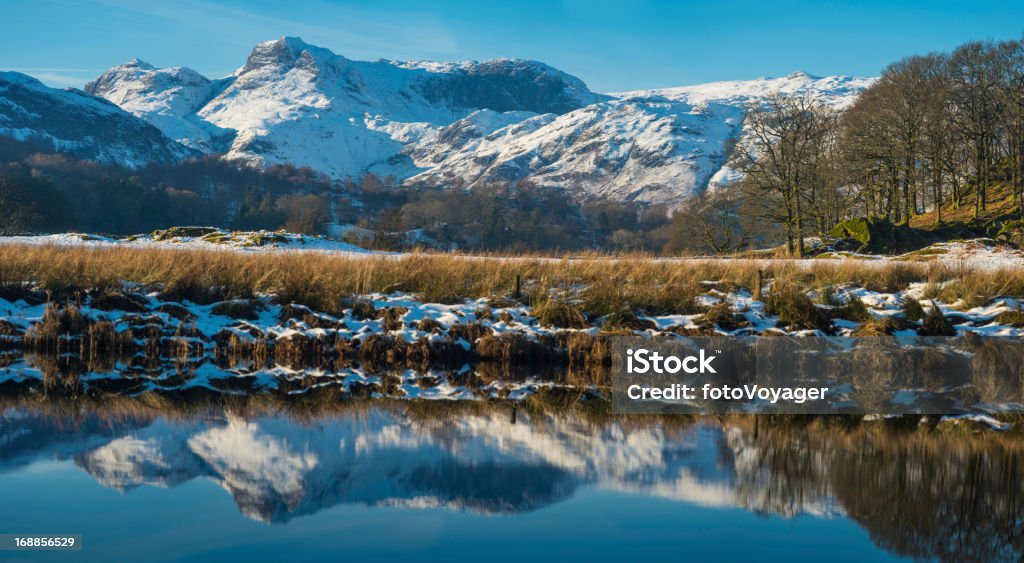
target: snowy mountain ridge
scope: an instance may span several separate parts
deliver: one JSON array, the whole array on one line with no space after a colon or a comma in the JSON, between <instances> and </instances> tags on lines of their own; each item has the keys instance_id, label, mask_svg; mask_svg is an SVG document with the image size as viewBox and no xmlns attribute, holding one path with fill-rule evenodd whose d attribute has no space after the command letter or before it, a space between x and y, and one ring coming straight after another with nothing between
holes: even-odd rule
<instances>
[{"instance_id":1,"label":"snowy mountain ridge","mask_svg":"<svg viewBox=\"0 0 1024 563\"><path fill-rule=\"evenodd\" d=\"M877 78L857 78L841 76L815 77L799 70L781 78L759 78L751 80L723 81L689 86L633 91L611 94L616 97L627 98L660 96L697 105L713 102L732 105L740 105L752 103L774 94L793 95L808 95L837 109L843 109L854 101L857 95L873 83Z\"/></svg>"},{"instance_id":2,"label":"snowy mountain ridge","mask_svg":"<svg viewBox=\"0 0 1024 563\"><path fill-rule=\"evenodd\" d=\"M0 72L0 136L45 143L60 151L72 153L82 158L134 167L150 161L169 162L196 155L194 151L162 135L159 125L147 123L106 100L97 98L78 90L61 90L49 88L34 78L17 72Z\"/></svg>"},{"instance_id":3,"label":"snowy mountain ridge","mask_svg":"<svg viewBox=\"0 0 1024 563\"><path fill-rule=\"evenodd\" d=\"M107 100L156 128L188 149L255 166L286 164L309 167L339 179L373 173L416 187L469 188L493 182L527 181L567 191L579 199L604 199L679 206L689 196L728 181L736 175L725 167L733 141L742 136L745 109L773 93L811 96L833 107L843 108L874 80L839 76L820 78L797 72L785 77L604 94L592 92L580 79L535 60L509 59L447 63L424 61L354 61L291 36L257 44L243 65L228 77L212 80L186 67L157 68L136 59L112 68L85 86L86 93Z\"/></svg>"}]
</instances>

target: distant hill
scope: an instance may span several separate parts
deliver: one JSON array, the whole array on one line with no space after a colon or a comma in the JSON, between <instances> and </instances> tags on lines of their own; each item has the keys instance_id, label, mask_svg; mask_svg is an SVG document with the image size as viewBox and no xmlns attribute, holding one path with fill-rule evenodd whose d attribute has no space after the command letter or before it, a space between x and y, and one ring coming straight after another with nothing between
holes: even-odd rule
<instances>
[{"instance_id":1,"label":"distant hill","mask_svg":"<svg viewBox=\"0 0 1024 563\"><path fill-rule=\"evenodd\" d=\"M351 60L293 37L258 43L242 66L227 78L211 80L186 67L156 68L137 59L112 68L85 87L87 93L107 99L191 149L254 165L288 164L306 166L339 179L371 172L412 186L463 187L522 180L567 190L577 198L677 205L688 196L735 179L735 172L724 167L733 140L742 135L744 109L775 92L814 96L824 103L842 108L873 81L842 76L818 78L800 72L778 79L762 79L603 95L593 92L579 79L540 62L516 59L452 63Z\"/></svg>"}]
</instances>

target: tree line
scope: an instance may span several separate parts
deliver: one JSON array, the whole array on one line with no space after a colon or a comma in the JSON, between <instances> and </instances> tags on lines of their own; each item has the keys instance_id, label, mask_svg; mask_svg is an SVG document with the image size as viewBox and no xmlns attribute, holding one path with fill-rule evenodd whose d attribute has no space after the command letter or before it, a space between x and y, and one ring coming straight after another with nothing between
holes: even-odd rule
<instances>
[{"instance_id":1,"label":"tree line","mask_svg":"<svg viewBox=\"0 0 1024 563\"><path fill-rule=\"evenodd\" d=\"M998 198L1009 197L1019 211L1024 197L1024 40L969 42L951 51L904 58L886 67L879 78L846 109L829 107L813 96L775 95L748 110L744 137L737 142L730 164L746 174L734 189L700 198L685 215L695 244L713 251L731 251L771 234L763 232L765 222L775 227L792 255L803 256L806 236L823 236L844 218L861 217L904 225L925 214L931 224L943 223L943 211L968 207L973 220L991 218L990 206Z\"/></svg>"},{"instance_id":2,"label":"tree line","mask_svg":"<svg viewBox=\"0 0 1024 563\"><path fill-rule=\"evenodd\" d=\"M292 227L301 232L314 231L327 221L328 194L332 193L332 182L307 169L279 165L262 171L232 165L211 157L174 164L153 164L134 170L82 160L69 155L43 150L35 152L10 139L0 139L0 232L8 234L78 231L107 234L135 234L173 226L190 225L214 225L232 228L276 229Z\"/></svg>"},{"instance_id":3,"label":"tree line","mask_svg":"<svg viewBox=\"0 0 1024 563\"><path fill-rule=\"evenodd\" d=\"M368 174L339 182L308 169L279 164L262 170L209 157L172 164L152 163L135 170L83 160L41 144L0 137L0 234L20 234L76 231L110 235L138 234L175 226L207 225L240 230L283 230L306 234L338 234L330 225L349 226L347 240L377 249L400 250L423 245L447 249L484 250L570 250L586 248L609 248L621 250L658 250L666 243L667 209L606 202L577 203L568 193L523 182L448 190L400 187L395 179Z\"/></svg>"}]
</instances>

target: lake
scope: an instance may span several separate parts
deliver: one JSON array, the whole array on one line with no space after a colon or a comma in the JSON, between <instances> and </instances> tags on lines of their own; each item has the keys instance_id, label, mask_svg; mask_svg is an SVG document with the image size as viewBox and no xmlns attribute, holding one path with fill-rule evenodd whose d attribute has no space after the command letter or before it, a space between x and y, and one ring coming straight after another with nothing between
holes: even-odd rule
<instances>
[{"instance_id":1,"label":"lake","mask_svg":"<svg viewBox=\"0 0 1024 563\"><path fill-rule=\"evenodd\" d=\"M937 438L896 431L837 433L820 425L772 427L748 417L717 419L597 415L573 409L547 412L501 404L440 406L360 401L328 413L298 414L270 406L262 409L204 408L160 414L160 408L82 408L67 404L6 407L0 422L0 533L82 533L82 552L0 552L2 561L64 561L383 560L387 559L520 561L577 558L602 561L647 559L786 560L827 555L833 561L887 560L896 558L1018 560L1024 551L1021 450L1011 445L965 437Z\"/></svg>"}]
</instances>

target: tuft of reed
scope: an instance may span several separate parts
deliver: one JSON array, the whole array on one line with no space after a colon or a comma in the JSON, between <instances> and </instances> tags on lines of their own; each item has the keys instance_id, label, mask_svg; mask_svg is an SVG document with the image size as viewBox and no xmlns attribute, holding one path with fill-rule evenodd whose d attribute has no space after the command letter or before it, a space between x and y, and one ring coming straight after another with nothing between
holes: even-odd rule
<instances>
[{"instance_id":1,"label":"tuft of reed","mask_svg":"<svg viewBox=\"0 0 1024 563\"><path fill-rule=\"evenodd\" d=\"M779 316L779 324L791 330L817 330L828 331L831 327L831 321L825 311L821 309L807 296L806 292L793 282L776 282L771 287L765 302L765 308L767 312Z\"/></svg>"},{"instance_id":2,"label":"tuft of reed","mask_svg":"<svg viewBox=\"0 0 1024 563\"><path fill-rule=\"evenodd\" d=\"M584 313L575 306L563 300L555 298L551 298L533 308L533 314L543 326L571 329L580 329L588 326L588 322Z\"/></svg>"}]
</instances>

